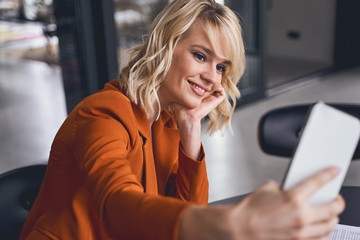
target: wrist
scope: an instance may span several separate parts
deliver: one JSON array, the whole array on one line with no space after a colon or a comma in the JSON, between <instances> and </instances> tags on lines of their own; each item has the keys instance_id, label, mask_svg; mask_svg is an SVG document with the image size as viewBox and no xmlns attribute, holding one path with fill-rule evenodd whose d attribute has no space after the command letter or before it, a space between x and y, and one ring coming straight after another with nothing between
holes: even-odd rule
<instances>
[{"instance_id":1,"label":"wrist","mask_svg":"<svg viewBox=\"0 0 360 240\"><path fill-rule=\"evenodd\" d=\"M249 198L246 198L237 204L231 206L228 212L229 225L232 233L237 236L241 236L241 239L247 240L251 240L258 239L258 234L260 234L261 229L259 228L256 213L248 211L249 207Z\"/></svg>"},{"instance_id":2,"label":"wrist","mask_svg":"<svg viewBox=\"0 0 360 240\"><path fill-rule=\"evenodd\" d=\"M196 240L228 239L233 239L229 230L228 213L228 206L214 206L208 207L193 205L186 209L184 213L180 220L179 233L179 240L198 239Z\"/></svg>"},{"instance_id":3,"label":"wrist","mask_svg":"<svg viewBox=\"0 0 360 240\"><path fill-rule=\"evenodd\" d=\"M179 125L180 140L180 144L183 150L187 155L193 159L198 160L200 155L201 149L201 126L200 122L195 124L189 123L187 123L183 125Z\"/></svg>"}]
</instances>

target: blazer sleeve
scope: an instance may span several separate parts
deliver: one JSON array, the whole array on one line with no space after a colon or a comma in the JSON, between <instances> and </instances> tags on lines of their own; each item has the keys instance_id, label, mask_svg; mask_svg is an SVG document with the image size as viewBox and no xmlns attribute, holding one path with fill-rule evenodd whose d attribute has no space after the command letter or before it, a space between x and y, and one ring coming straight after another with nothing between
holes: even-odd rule
<instances>
[{"instance_id":1,"label":"blazer sleeve","mask_svg":"<svg viewBox=\"0 0 360 240\"><path fill-rule=\"evenodd\" d=\"M133 130L130 126L135 123L128 113L132 112L130 104L126 104L119 109L119 106L113 104L122 101L120 94L107 94L94 95L93 99L83 103L79 108L73 126L73 150L81 175L82 180L94 202L98 216L104 224L110 228L109 232L114 238L127 239L177 239L179 220L183 210L190 204L170 197L145 194L142 184L138 180L134 168L129 161L129 156L136 153L139 139L133 131L138 131L138 129Z\"/></svg>"},{"instance_id":2,"label":"blazer sleeve","mask_svg":"<svg viewBox=\"0 0 360 240\"><path fill-rule=\"evenodd\" d=\"M205 159L205 154L202 145L201 148L200 156L199 160L195 160L188 156L183 150L179 143L179 159L174 166L170 177L167 186L167 190L168 194L175 197L183 200L205 205L208 203L208 193L209 185L207 175Z\"/></svg>"}]
</instances>

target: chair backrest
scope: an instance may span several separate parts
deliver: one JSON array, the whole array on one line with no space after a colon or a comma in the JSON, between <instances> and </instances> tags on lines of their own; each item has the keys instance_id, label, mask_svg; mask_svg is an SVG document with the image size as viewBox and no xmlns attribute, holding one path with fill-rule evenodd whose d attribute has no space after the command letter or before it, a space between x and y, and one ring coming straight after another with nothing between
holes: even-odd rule
<instances>
[{"instance_id":1,"label":"chair backrest","mask_svg":"<svg viewBox=\"0 0 360 240\"><path fill-rule=\"evenodd\" d=\"M12 170L0 175L0 239L8 239L6 240L18 239L23 225L40 189L46 170L46 165L33 165Z\"/></svg>"},{"instance_id":2,"label":"chair backrest","mask_svg":"<svg viewBox=\"0 0 360 240\"><path fill-rule=\"evenodd\" d=\"M269 111L260 118L258 130L258 138L261 149L266 153L273 155L285 157L291 157L302 127L307 115L308 111L313 104L307 104L303 105L298 105L283 107ZM360 119L360 105L349 104L327 103L331 106L348 113ZM360 143L359 141L352 159L360 159Z\"/></svg>"}]
</instances>

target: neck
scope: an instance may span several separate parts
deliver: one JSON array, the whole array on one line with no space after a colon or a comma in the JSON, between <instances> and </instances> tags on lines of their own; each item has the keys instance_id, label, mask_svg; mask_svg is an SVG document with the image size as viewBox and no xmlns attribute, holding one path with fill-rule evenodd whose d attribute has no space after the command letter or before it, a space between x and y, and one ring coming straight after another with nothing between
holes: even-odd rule
<instances>
[{"instance_id":1,"label":"neck","mask_svg":"<svg viewBox=\"0 0 360 240\"><path fill-rule=\"evenodd\" d=\"M156 106L154 107L155 111L151 114L149 114L147 115L149 122L150 126L152 126L152 125L156 119L157 117L158 110L158 106Z\"/></svg>"}]
</instances>

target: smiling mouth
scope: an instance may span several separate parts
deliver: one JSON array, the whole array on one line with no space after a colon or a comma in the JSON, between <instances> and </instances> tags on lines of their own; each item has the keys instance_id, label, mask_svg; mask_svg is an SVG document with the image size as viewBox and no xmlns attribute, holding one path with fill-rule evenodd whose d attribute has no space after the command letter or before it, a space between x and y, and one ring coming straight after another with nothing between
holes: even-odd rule
<instances>
[{"instance_id":1,"label":"smiling mouth","mask_svg":"<svg viewBox=\"0 0 360 240\"><path fill-rule=\"evenodd\" d=\"M202 92L203 93L207 92L206 91L203 87L202 89L201 87L197 85L192 82L188 81L188 83L198 90Z\"/></svg>"}]
</instances>

